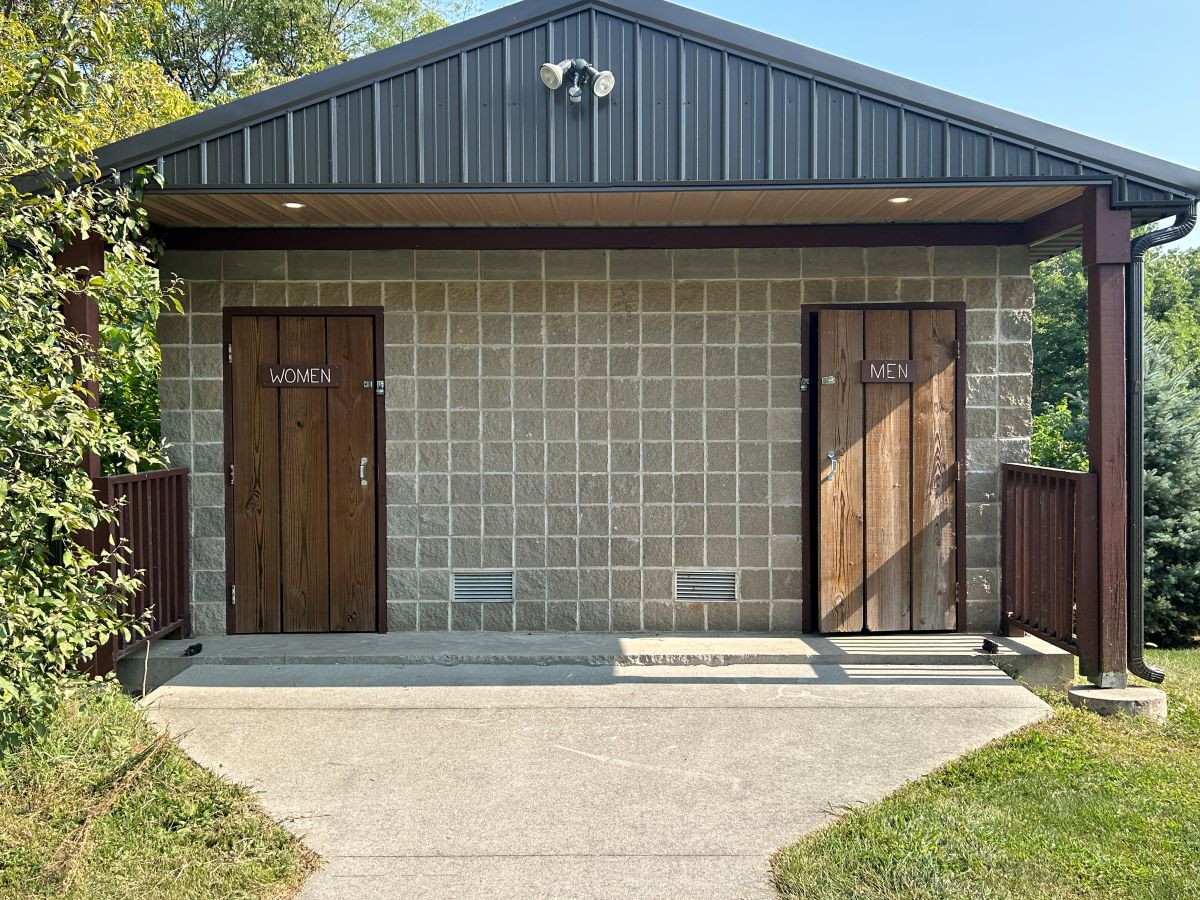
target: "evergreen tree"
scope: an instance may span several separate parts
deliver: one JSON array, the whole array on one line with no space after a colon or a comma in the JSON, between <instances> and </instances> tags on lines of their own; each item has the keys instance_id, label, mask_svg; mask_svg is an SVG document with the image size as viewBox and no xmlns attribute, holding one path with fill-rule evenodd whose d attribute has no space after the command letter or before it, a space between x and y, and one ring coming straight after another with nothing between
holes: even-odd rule
<instances>
[{"instance_id":1,"label":"evergreen tree","mask_svg":"<svg viewBox=\"0 0 1200 900\"><path fill-rule=\"evenodd\" d=\"M1187 646L1200 637L1200 391L1195 386L1195 373L1174 363L1171 350L1154 328L1146 349L1145 407L1146 413L1145 456L1146 629L1149 639L1163 646Z\"/></svg>"}]
</instances>

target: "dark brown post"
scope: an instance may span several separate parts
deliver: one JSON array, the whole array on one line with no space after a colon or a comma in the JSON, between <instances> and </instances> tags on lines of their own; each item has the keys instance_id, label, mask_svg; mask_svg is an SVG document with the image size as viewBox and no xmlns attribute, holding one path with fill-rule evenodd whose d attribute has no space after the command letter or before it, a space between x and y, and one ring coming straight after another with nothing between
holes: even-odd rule
<instances>
[{"instance_id":1,"label":"dark brown post","mask_svg":"<svg viewBox=\"0 0 1200 900\"><path fill-rule=\"evenodd\" d=\"M94 348L99 347L99 312L97 303L86 291L82 290L68 295L63 307L64 317L69 328L79 334L83 335ZM81 279L103 271L104 241L94 235L84 240L77 239L66 245L56 258L58 266L64 269L81 269ZM84 470L94 479L100 475L100 463L97 454L87 453L83 461ZM88 381L89 403L94 409L99 407L98 384Z\"/></svg>"},{"instance_id":2,"label":"dark brown post","mask_svg":"<svg viewBox=\"0 0 1200 900\"><path fill-rule=\"evenodd\" d=\"M1130 257L1130 211L1110 208L1110 187L1088 188L1083 207L1083 259L1088 281L1088 324L1089 462L1096 479L1097 559L1095 587L1097 600L1093 610L1080 610L1080 615L1094 614L1094 622L1084 622L1091 647L1080 647L1080 671L1098 686L1124 686L1127 657L1126 521L1127 517L1125 341L1124 329L1125 276Z\"/></svg>"},{"instance_id":3,"label":"dark brown post","mask_svg":"<svg viewBox=\"0 0 1200 900\"><path fill-rule=\"evenodd\" d=\"M100 329L98 303L83 289L68 294L64 301L63 312L67 327L85 337L92 348L98 348ZM97 235L84 240L76 239L66 245L56 258L58 268L78 270L81 282L103 270L104 243ZM97 675L112 672L114 665L114 641L110 641L97 649L97 654L85 665L88 671ZM105 496L100 481L100 460L97 454L88 451L81 461L82 467L92 480L94 488L98 490L100 503L111 499ZM103 534L92 532L81 536L79 541L95 551L104 539ZM99 385L90 380L85 386L88 392L88 403L93 408L99 407Z\"/></svg>"}]
</instances>

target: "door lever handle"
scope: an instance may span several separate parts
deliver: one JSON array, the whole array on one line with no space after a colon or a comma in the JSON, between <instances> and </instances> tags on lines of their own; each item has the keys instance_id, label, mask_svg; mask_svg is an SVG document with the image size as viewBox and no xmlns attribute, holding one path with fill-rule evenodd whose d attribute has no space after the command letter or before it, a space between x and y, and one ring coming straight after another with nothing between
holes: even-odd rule
<instances>
[{"instance_id":1,"label":"door lever handle","mask_svg":"<svg viewBox=\"0 0 1200 900\"><path fill-rule=\"evenodd\" d=\"M362 457L359 462L359 477L361 486L367 486L368 483L366 473L366 469L368 462L368 457Z\"/></svg>"},{"instance_id":2,"label":"door lever handle","mask_svg":"<svg viewBox=\"0 0 1200 900\"><path fill-rule=\"evenodd\" d=\"M830 469L829 473L824 480L830 482L834 480L838 466L838 458L836 453L832 451L827 453L827 458L830 464Z\"/></svg>"}]
</instances>

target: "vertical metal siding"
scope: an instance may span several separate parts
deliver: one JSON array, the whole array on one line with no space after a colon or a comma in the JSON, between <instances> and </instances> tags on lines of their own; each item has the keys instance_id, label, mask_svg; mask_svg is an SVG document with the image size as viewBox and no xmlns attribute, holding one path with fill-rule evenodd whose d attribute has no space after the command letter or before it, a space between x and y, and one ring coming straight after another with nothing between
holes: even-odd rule
<instances>
[{"instance_id":1,"label":"vertical metal siding","mask_svg":"<svg viewBox=\"0 0 1200 900\"><path fill-rule=\"evenodd\" d=\"M294 179L297 184L318 185L332 183L332 169L330 122L330 101L324 101L295 111L292 115L292 154Z\"/></svg>"},{"instance_id":2,"label":"vertical metal siding","mask_svg":"<svg viewBox=\"0 0 1200 900\"><path fill-rule=\"evenodd\" d=\"M809 137L812 113L810 105L811 80L775 68L771 74L773 80L772 91L772 113L773 119L771 157L773 164L772 178L788 180L795 180L809 177L811 166Z\"/></svg>"},{"instance_id":3,"label":"vertical metal siding","mask_svg":"<svg viewBox=\"0 0 1200 900\"><path fill-rule=\"evenodd\" d=\"M549 181L547 133L549 126L549 111L552 95L543 85L538 75L538 67L550 58L548 43L550 29L546 26L539 26L512 36L508 43L508 69L511 79L508 89L509 116L508 116L511 180L517 183L541 183Z\"/></svg>"},{"instance_id":4,"label":"vertical metal siding","mask_svg":"<svg viewBox=\"0 0 1200 900\"><path fill-rule=\"evenodd\" d=\"M913 112L909 110L903 110L904 154L904 166L901 175L908 178L931 178L945 176L945 153L944 126L942 122Z\"/></svg>"},{"instance_id":5,"label":"vertical metal siding","mask_svg":"<svg viewBox=\"0 0 1200 900\"><path fill-rule=\"evenodd\" d=\"M641 138L641 176L644 181L676 181L682 179L679 167L680 117L680 82L678 76L680 57L680 41L676 37L651 28L641 27L639 37L641 75L637 82L623 87L627 91L641 90L639 117ZM618 73L618 91L623 89ZM647 91L642 85L653 85L653 89Z\"/></svg>"},{"instance_id":6,"label":"vertical metal siding","mask_svg":"<svg viewBox=\"0 0 1200 900\"><path fill-rule=\"evenodd\" d=\"M949 125L949 154L946 175L952 177L966 177L987 175L989 167L989 141L987 136L979 132L955 125Z\"/></svg>"},{"instance_id":7,"label":"vertical metal siding","mask_svg":"<svg viewBox=\"0 0 1200 900\"><path fill-rule=\"evenodd\" d=\"M344 94L336 98L336 181L341 184L366 184L374 181L376 136L375 131L373 90L368 87Z\"/></svg>"},{"instance_id":8,"label":"vertical metal siding","mask_svg":"<svg viewBox=\"0 0 1200 900\"><path fill-rule=\"evenodd\" d=\"M207 142L205 149L207 154L206 178L207 184L225 185L246 183L246 176L244 170L244 147L243 132L239 130Z\"/></svg>"},{"instance_id":9,"label":"vertical metal siding","mask_svg":"<svg viewBox=\"0 0 1200 900\"><path fill-rule=\"evenodd\" d=\"M816 145L817 149L815 177L823 179L846 179L854 176L854 157L855 107L854 94L819 82L816 86Z\"/></svg>"},{"instance_id":10,"label":"vertical metal siding","mask_svg":"<svg viewBox=\"0 0 1200 900\"><path fill-rule=\"evenodd\" d=\"M868 178L894 178L900 176L901 138L901 110L893 105L884 103L868 98L862 98L860 102L859 149L860 158L858 176Z\"/></svg>"},{"instance_id":11,"label":"vertical metal siding","mask_svg":"<svg viewBox=\"0 0 1200 900\"><path fill-rule=\"evenodd\" d=\"M504 42L494 42L464 54L465 70L463 74L466 101L463 116L466 126L464 135L467 166L464 180L471 183L492 183L505 181L503 154L496 151L503 146L504 136Z\"/></svg>"},{"instance_id":12,"label":"vertical metal siding","mask_svg":"<svg viewBox=\"0 0 1200 900\"><path fill-rule=\"evenodd\" d=\"M201 181L200 146L196 145L163 157L162 172L164 178L168 184L191 185L199 185Z\"/></svg>"},{"instance_id":13,"label":"vertical metal siding","mask_svg":"<svg viewBox=\"0 0 1200 900\"><path fill-rule=\"evenodd\" d=\"M648 102L651 92L639 90L640 80L635 72L639 63L636 29L632 22L609 15L597 14L595 18L594 43L594 57L588 57L597 67L623 73L624 77L618 77L617 84L606 100L591 101L595 127L595 148L594 167L596 178L602 182L630 182L638 180L638 152L637 101Z\"/></svg>"},{"instance_id":14,"label":"vertical metal siding","mask_svg":"<svg viewBox=\"0 0 1200 900\"><path fill-rule=\"evenodd\" d=\"M554 115L554 126L549 135L553 162L550 180L560 183L578 183L591 180L592 154L592 129L595 124L594 105L590 89L585 88L582 103L570 104L565 87L550 94ZM591 57L591 37L590 16L585 12L556 20L550 26L550 55L555 62L568 57Z\"/></svg>"},{"instance_id":15,"label":"vertical metal siding","mask_svg":"<svg viewBox=\"0 0 1200 900\"><path fill-rule=\"evenodd\" d=\"M285 183L287 179L289 152L287 141L287 131L286 118L282 116L249 127L250 145L250 184L272 184Z\"/></svg>"},{"instance_id":16,"label":"vertical metal siding","mask_svg":"<svg viewBox=\"0 0 1200 900\"><path fill-rule=\"evenodd\" d=\"M767 89L768 71L766 66L731 54L727 62L727 98L725 114L728 118L727 176L732 179L762 179L767 177Z\"/></svg>"},{"instance_id":17,"label":"vertical metal siding","mask_svg":"<svg viewBox=\"0 0 1200 900\"><path fill-rule=\"evenodd\" d=\"M681 47L683 76L680 103L683 121L680 133L681 146L679 150L682 161L681 180L713 181L721 179L722 61L720 52L694 42L684 40Z\"/></svg>"},{"instance_id":18,"label":"vertical metal siding","mask_svg":"<svg viewBox=\"0 0 1200 900\"><path fill-rule=\"evenodd\" d=\"M1034 174L1034 155L1032 149L997 139L993 143L994 174L998 176L1030 176Z\"/></svg>"},{"instance_id":19,"label":"vertical metal siding","mask_svg":"<svg viewBox=\"0 0 1200 900\"><path fill-rule=\"evenodd\" d=\"M383 184L418 183L418 178L417 77L414 71L381 82L379 93L380 119L380 179Z\"/></svg>"},{"instance_id":20,"label":"vertical metal siding","mask_svg":"<svg viewBox=\"0 0 1200 900\"><path fill-rule=\"evenodd\" d=\"M1060 176L1066 176L1079 174L1081 168L1077 162L1050 154L1039 152L1037 156L1038 170L1039 175Z\"/></svg>"},{"instance_id":21,"label":"vertical metal siding","mask_svg":"<svg viewBox=\"0 0 1200 900\"><path fill-rule=\"evenodd\" d=\"M458 55L423 67L423 82L420 97L422 119L413 124L419 138L419 147L424 165L424 182L438 184L456 183L461 181L461 157L460 150L461 130L460 63Z\"/></svg>"},{"instance_id":22,"label":"vertical metal siding","mask_svg":"<svg viewBox=\"0 0 1200 900\"><path fill-rule=\"evenodd\" d=\"M409 68L378 74L376 80L163 155L159 167L168 185L386 185L624 183L676 181L939 178L1117 176L1117 199L1160 200L1177 196L1167 189L1081 162L1054 151L984 131L977 125L907 108L891 98L872 95L793 68L663 29L607 9L583 7ZM537 74L541 63L582 56L616 74L617 88L603 101L586 92L581 105L569 104L566 90L546 91Z\"/></svg>"}]
</instances>

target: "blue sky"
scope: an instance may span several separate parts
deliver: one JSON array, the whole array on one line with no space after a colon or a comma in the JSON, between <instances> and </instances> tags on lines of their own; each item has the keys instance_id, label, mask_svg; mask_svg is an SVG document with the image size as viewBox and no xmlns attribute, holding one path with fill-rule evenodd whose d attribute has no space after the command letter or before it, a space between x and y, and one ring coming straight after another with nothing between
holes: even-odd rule
<instances>
[{"instance_id":1,"label":"blue sky","mask_svg":"<svg viewBox=\"0 0 1200 900\"><path fill-rule=\"evenodd\" d=\"M1200 168L1200 74L1192 44L1200 35L1200 0L1006 0L1002 3L959 0L687 0L683 5L1038 119L1195 168ZM1145 85L1147 78L1162 82L1172 62L1179 65L1176 84ZM1194 234L1187 243L1200 246L1200 234Z\"/></svg>"}]
</instances>

